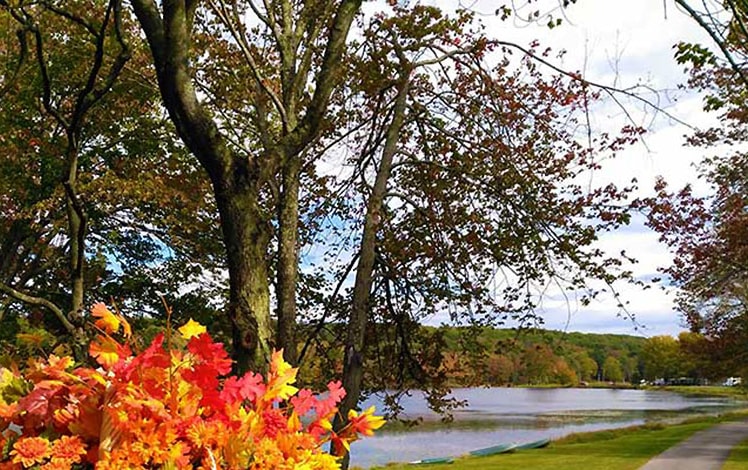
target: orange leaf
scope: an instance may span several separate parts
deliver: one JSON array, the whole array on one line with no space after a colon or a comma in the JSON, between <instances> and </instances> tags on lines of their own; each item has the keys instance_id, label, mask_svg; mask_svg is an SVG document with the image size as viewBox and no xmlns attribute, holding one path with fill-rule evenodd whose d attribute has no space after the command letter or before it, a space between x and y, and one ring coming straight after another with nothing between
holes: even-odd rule
<instances>
[{"instance_id":1,"label":"orange leaf","mask_svg":"<svg viewBox=\"0 0 748 470\"><path fill-rule=\"evenodd\" d=\"M95 321L95 325L106 333L111 334L117 331L120 325L120 320L110 311L107 308L103 303L96 303L92 309L92 315L99 319Z\"/></svg>"},{"instance_id":2,"label":"orange leaf","mask_svg":"<svg viewBox=\"0 0 748 470\"><path fill-rule=\"evenodd\" d=\"M90 343L89 354L96 359L99 364L107 368L110 368L119 361L120 355L120 345L112 339L101 335L97 335L96 339Z\"/></svg>"}]
</instances>

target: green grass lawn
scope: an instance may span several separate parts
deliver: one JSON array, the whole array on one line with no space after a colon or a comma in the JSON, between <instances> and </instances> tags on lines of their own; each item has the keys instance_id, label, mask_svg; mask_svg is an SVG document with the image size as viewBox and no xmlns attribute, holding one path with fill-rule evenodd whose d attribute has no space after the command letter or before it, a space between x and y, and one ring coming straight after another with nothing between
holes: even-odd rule
<instances>
[{"instance_id":1,"label":"green grass lawn","mask_svg":"<svg viewBox=\"0 0 748 470\"><path fill-rule=\"evenodd\" d=\"M728 397L743 400L748 400L748 389L743 387L706 386L664 386L662 387L646 387L651 390L662 390L689 395L712 396L717 396Z\"/></svg>"},{"instance_id":2,"label":"green grass lawn","mask_svg":"<svg viewBox=\"0 0 748 470\"><path fill-rule=\"evenodd\" d=\"M479 458L462 458L449 465L424 465L412 466L400 464L381 467L388 470L405 469L451 469L455 470L470 469L513 469L532 470L536 469L573 470L592 468L603 468L607 470L633 470L638 468L651 458L690 436L697 431L707 428L718 422L733 419L744 418L748 416L744 413L727 415L719 418L702 418L675 425L648 425L623 429L573 435L554 442L547 448L523 451L510 454ZM743 453L736 456L737 462L742 462L738 468L745 468L745 462L748 462L748 446Z\"/></svg>"},{"instance_id":3,"label":"green grass lawn","mask_svg":"<svg viewBox=\"0 0 748 470\"><path fill-rule=\"evenodd\" d=\"M744 441L733 449L728 460L722 468L722 470L743 470L748 468L748 440Z\"/></svg>"}]
</instances>

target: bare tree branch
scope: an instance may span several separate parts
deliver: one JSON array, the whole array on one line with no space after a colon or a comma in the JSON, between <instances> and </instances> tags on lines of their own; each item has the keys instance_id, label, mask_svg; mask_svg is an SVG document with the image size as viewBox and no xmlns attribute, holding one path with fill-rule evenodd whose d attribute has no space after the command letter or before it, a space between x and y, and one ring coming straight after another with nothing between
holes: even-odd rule
<instances>
[{"instance_id":1,"label":"bare tree branch","mask_svg":"<svg viewBox=\"0 0 748 470\"><path fill-rule=\"evenodd\" d=\"M5 293L15 299L28 304L41 306L45 307L55 314L66 329L71 334L75 332L75 327L68 319L62 310L52 302L46 299L29 295L15 289L1 282L0 283L0 291Z\"/></svg>"}]
</instances>

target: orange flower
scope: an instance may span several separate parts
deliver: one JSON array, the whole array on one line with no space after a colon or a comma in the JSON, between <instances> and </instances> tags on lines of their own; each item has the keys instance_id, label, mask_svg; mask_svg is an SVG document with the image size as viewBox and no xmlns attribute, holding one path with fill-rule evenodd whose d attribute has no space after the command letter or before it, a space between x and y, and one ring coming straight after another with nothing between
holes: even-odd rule
<instances>
[{"instance_id":1,"label":"orange flower","mask_svg":"<svg viewBox=\"0 0 748 470\"><path fill-rule=\"evenodd\" d=\"M54 460L44 464L39 467L38 466L39 470L71 470L71 464L63 461L54 461Z\"/></svg>"},{"instance_id":2,"label":"orange flower","mask_svg":"<svg viewBox=\"0 0 748 470\"><path fill-rule=\"evenodd\" d=\"M65 463L69 465L81 462L82 456L86 455L86 450L85 445L81 439L77 436L61 436L59 439L55 440L52 444L51 452L52 462L59 463Z\"/></svg>"},{"instance_id":3,"label":"orange flower","mask_svg":"<svg viewBox=\"0 0 748 470\"><path fill-rule=\"evenodd\" d=\"M13 449L10 453L12 457L12 463L21 464L25 467L30 467L35 464L39 464L50 455L50 444L48 440L40 437L26 437L20 439L13 444Z\"/></svg>"}]
</instances>

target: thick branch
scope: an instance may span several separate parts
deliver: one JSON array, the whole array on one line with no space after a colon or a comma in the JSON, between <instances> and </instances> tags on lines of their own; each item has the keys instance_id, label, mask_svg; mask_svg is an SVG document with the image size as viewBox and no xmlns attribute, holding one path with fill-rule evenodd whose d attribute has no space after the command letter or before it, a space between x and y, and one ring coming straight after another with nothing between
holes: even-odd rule
<instances>
[{"instance_id":1,"label":"thick branch","mask_svg":"<svg viewBox=\"0 0 748 470\"><path fill-rule=\"evenodd\" d=\"M320 69L315 85L315 91L310 104L298 128L290 138L288 143L294 148L289 154L297 153L312 141L321 128L331 95L340 80L340 72L342 68L342 56L344 52L348 34L351 24L361 5L362 0L343 0L338 8L329 33L329 37Z\"/></svg>"},{"instance_id":2,"label":"thick branch","mask_svg":"<svg viewBox=\"0 0 748 470\"><path fill-rule=\"evenodd\" d=\"M66 330L72 334L75 332L75 327L67 318L62 310L52 302L46 299L29 295L19 291L1 282L0 283L0 292L3 292L17 300L28 304L41 306L45 307L54 313L66 329Z\"/></svg>"},{"instance_id":3,"label":"thick branch","mask_svg":"<svg viewBox=\"0 0 748 470\"><path fill-rule=\"evenodd\" d=\"M225 140L218 127L198 99L193 85L189 61L191 34L187 11L183 1L167 0L163 2L163 21L154 0L131 0L136 15L146 34L154 59L161 93L166 107L183 141L204 167L215 184L219 186L225 184L225 175L239 176L232 168L232 164L250 163L244 160L234 162ZM239 173L246 174L246 169Z\"/></svg>"}]
</instances>

